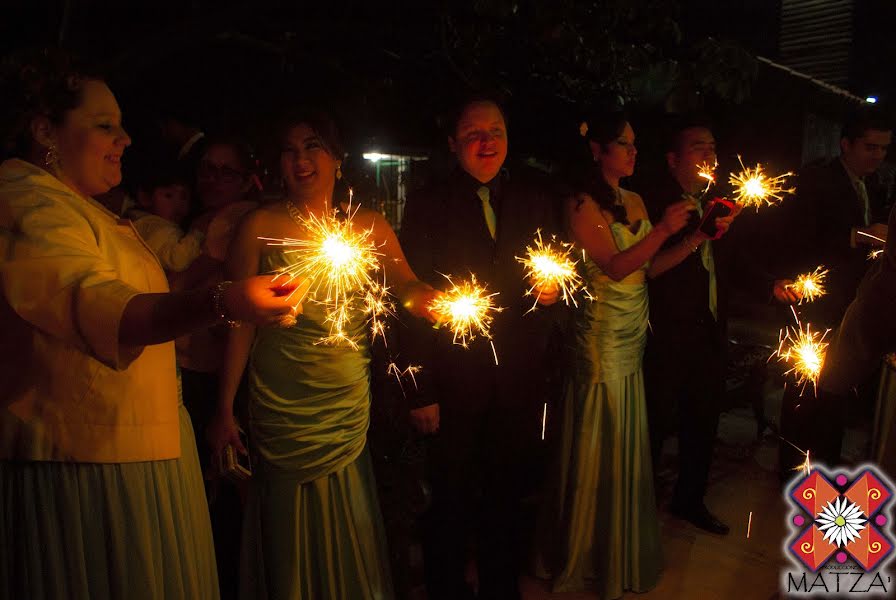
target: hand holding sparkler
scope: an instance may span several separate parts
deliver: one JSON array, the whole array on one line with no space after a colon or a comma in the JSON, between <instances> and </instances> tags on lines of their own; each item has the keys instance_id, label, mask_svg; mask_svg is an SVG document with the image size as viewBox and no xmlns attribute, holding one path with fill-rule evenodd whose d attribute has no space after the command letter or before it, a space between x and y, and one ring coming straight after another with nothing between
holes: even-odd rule
<instances>
[{"instance_id":1,"label":"hand holding sparkler","mask_svg":"<svg viewBox=\"0 0 896 600\"><path fill-rule=\"evenodd\" d=\"M793 287L794 281L795 280L787 279L774 280L772 292L774 298L779 302L783 304L796 304L801 300L801 296L796 291Z\"/></svg>"},{"instance_id":2,"label":"hand holding sparkler","mask_svg":"<svg viewBox=\"0 0 896 600\"><path fill-rule=\"evenodd\" d=\"M516 257L517 261L524 265L526 278L530 287L526 294L536 296L532 311L538 305L550 306L562 298L567 305L571 302L576 305L574 294L583 287L583 282L576 270L577 261L573 261L570 257L573 248L572 244L560 243L554 237L548 244L544 243L540 230L537 230L533 246L526 247L527 252L526 257Z\"/></svg>"},{"instance_id":3,"label":"hand holding sparkler","mask_svg":"<svg viewBox=\"0 0 896 600\"><path fill-rule=\"evenodd\" d=\"M413 316L425 319L432 323L438 323L440 315L433 311L433 306L440 298L444 297L444 293L421 281L415 281L403 288L398 295L402 302L402 306Z\"/></svg>"},{"instance_id":4,"label":"hand holding sparkler","mask_svg":"<svg viewBox=\"0 0 896 600\"><path fill-rule=\"evenodd\" d=\"M260 324L275 324L284 316L291 313L296 302L291 297L297 294L299 298L303 298L308 289L308 281L298 278L287 282L270 275L260 275L227 284L221 294L222 308L229 319Z\"/></svg>"},{"instance_id":5,"label":"hand holding sparkler","mask_svg":"<svg viewBox=\"0 0 896 600\"><path fill-rule=\"evenodd\" d=\"M826 291L824 285L824 281L828 272L823 266L819 266L811 273L807 273L799 275L796 280L788 286L799 298L799 303L805 302L811 302L820 297L825 295Z\"/></svg>"},{"instance_id":6,"label":"hand holding sparkler","mask_svg":"<svg viewBox=\"0 0 896 600\"><path fill-rule=\"evenodd\" d=\"M690 212L698 210L694 200L684 200L667 206L660 222L654 228L668 237L676 233L686 226L691 217Z\"/></svg>"}]
</instances>

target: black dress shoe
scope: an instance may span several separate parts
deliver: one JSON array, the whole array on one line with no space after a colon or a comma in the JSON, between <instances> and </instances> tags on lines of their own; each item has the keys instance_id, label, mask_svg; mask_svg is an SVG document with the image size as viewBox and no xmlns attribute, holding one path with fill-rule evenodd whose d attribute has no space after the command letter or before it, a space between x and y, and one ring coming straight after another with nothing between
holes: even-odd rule
<instances>
[{"instance_id":1,"label":"black dress shoe","mask_svg":"<svg viewBox=\"0 0 896 600\"><path fill-rule=\"evenodd\" d=\"M727 535L730 530L729 526L721 521L709 512L705 505L701 504L693 507L683 508L676 505L670 505L669 512L673 515L689 522L699 528L708 532L720 535Z\"/></svg>"}]
</instances>

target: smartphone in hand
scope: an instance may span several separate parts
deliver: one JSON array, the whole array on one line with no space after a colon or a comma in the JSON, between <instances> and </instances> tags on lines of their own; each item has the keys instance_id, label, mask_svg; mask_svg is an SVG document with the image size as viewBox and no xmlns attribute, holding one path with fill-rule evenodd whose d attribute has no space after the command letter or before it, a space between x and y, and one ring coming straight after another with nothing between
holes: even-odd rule
<instances>
[{"instance_id":1,"label":"smartphone in hand","mask_svg":"<svg viewBox=\"0 0 896 600\"><path fill-rule=\"evenodd\" d=\"M245 455L236 450L233 446L229 445L224 448L219 469L221 474L225 477L234 481L241 481L248 480L252 474L250 455ZM244 431L241 427L238 431L241 443L248 448L248 440Z\"/></svg>"},{"instance_id":2,"label":"smartphone in hand","mask_svg":"<svg viewBox=\"0 0 896 600\"><path fill-rule=\"evenodd\" d=\"M725 217L732 213L735 207L734 203L724 198L714 198L704 207L703 217L697 229L713 240L720 238L723 232L715 225L715 219Z\"/></svg>"}]
</instances>

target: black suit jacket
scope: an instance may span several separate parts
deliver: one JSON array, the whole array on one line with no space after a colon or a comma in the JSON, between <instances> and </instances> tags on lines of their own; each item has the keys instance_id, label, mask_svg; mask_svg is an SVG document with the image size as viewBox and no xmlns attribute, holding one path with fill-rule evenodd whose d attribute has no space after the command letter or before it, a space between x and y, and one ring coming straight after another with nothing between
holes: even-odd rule
<instances>
[{"instance_id":1,"label":"black suit jacket","mask_svg":"<svg viewBox=\"0 0 896 600\"><path fill-rule=\"evenodd\" d=\"M407 326L400 331L401 361L422 365L412 404L420 406L438 402L444 411L477 412L493 406L511 407L520 403L541 403L548 393L556 365L561 362L560 337L567 313L566 306L541 307L527 314L534 301L531 296L523 297L527 288L523 267L515 258L523 255L539 227L546 238L558 231L559 207L542 176L526 171L519 171L508 177L503 175L497 190L497 222L496 241L490 237L476 190L482 185L458 168L445 180L412 195L406 206L400 237L401 245L415 275L439 289L448 289L449 285L443 274L465 280L472 274L492 292L498 292L494 302L505 309L496 315L491 329L499 363L496 367L492 350L487 339L478 338L466 349L452 343L450 330L436 330L420 320L406 318Z\"/></svg>"},{"instance_id":2,"label":"black suit jacket","mask_svg":"<svg viewBox=\"0 0 896 600\"><path fill-rule=\"evenodd\" d=\"M726 282L724 264L724 238L712 242L717 284L717 296L718 320L714 319L709 308L709 273L703 265L699 250L693 253L680 263L648 283L651 332L649 343L651 353L660 353L665 361L669 357L676 357L690 361L687 345L692 342L705 344L706 335L695 336L695 330L699 329L709 335L719 344L724 337L724 325L726 313ZM660 223L667 206L682 201L684 191L675 179L668 173L664 173L642 187L640 191L652 223ZM662 250L680 243L684 237L693 233L699 225L700 218L695 210L687 226L664 242Z\"/></svg>"},{"instance_id":3,"label":"black suit jacket","mask_svg":"<svg viewBox=\"0 0 896 600\"><path fill-rule=\"evenodd\" d=\"M852 228L864 226L863 206L841 161L837 157L821 164L804 168L797 179L797 191L794 198L786 200L781 207L785 225L779 237L783 242L780 259L792 275L812 270L819 265L825 265L829 271L827 278L827 295L806 308L807 314L816 320L818 326L836 326L855 294L857 287L869 265L867 258L868 246L850 247L850 232ZM874 177L868 177L865 182L871 209L871 222L886 222L885 194Z\"/></svg>"}]
</instances>

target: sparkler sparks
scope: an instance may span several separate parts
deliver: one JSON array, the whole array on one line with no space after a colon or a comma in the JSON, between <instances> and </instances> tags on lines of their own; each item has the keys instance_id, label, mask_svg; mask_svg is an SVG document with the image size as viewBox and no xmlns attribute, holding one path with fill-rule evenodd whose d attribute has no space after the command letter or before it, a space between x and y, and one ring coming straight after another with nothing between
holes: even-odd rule
<instances>
[{"instance_id":1,"label":"sparkler sparks","mask_svg":"<svg viewBox=\"0 0 896 600\"><path fill-rule=\"evenodd\" d=\"M740 156L737 156L743 170L738 174L731 173L729 181L734 188L734 200L746 206L752 206L757 209L762 206L775 204L783 200L783 196L794 192L795 188L784 188L786 178L792 176L791 171L782 175L771 177L764 173L760 163L753 169L745 167Z\"/></svg>"},{"instance_id":2,"label":"sparkler sparks","mask_svg":"<svg viewBox=\"0 0 896 600\"><path fill-rule=\"evenodd\" d=\"M416 390L417 388L417 384L415 374L420 372L422 368L416 365L410 365L402 371L395 362L390 362L387 368L387 374L393 375L396 379L403 395L405 394L402 379L403 377L408 376L411 380Z\"/></svg>"},{"instance_id":3,"label":"sparkler sparks","mask_svg":"<svg viewBox=\"0 0 896 600\"><path fill-rule=\"evenodd\" d=\"M384 332L383 316L391 313L391 305L386 298L388 287L373 280L373 274L381 269L379 257L382 256L372 238L373 229L356 231L351 220L357 211L350 206L347 216L340 220L334 210L321 216L309 213L303 216L293 204L287 204L290 215L308 235L302 238L258 238L268 241L268 245L285 247L284 253L295 256L292 264L278 271L278 277L283 276L289 281L298 278L310 281L306 300L324 305L327 310L326 322L330 324L330 334L317 343L330 344L346 343L356 349L358 345L346 335L345 329L356 306L360 303L362 311L368 315L375 336Z\"/></svg>"},{"instance_id":4,"label":"sparkler sparks","mask_svg":"<svg viewBox=\"0 0 896 600\"><path fill-rule=\"evenodd\" d=\"M804 330L797 319L796 327L786 327L779 335L779 345L773 356L777 356L778 360L790 364L791 368L784 373L787 375L793 373L797 380L797 384L804 386L801 395L807 384L811 382L815 387L822 368L828 343L823 341L830 330L826 330L823 334L811 331L811 325L807 323Z\"/></svg>"},{"instance_id":5,"label":"sparkler sparks","mask_svg":"<svg viewBox=\"0 0 896 600\"><path fill-rule=\"evenodd\" d=\"M787 286L792 289L800 296L800 300L798 304L802 304L803 301L810 302L826 294L824 283L828 270L820 265L811 273L802 274L798 276L795 282Z\"/></svg>"},{"instance_id":6,"label":"sparkler sparks","mask_svg":"<svg viewBox=\"0 0 896 600\"><path fill-rule=\"evenodd\" d=\"M874 260L878 258L883 254L883 250L881 249L877 249L875 250L871 250L868 255L867 258L869 260Z\"/></svg>"},{"instance_id":7,"label":"sparkler sparks","mask_svg":"<svg viewBox=\"0 0 896 600\"><path fill-rule=\"evenodd\" d=\"M715 172L718 166L718 162L714 161L713 165L707 162L697 165L698 171L697 175L707 181L706 186L701 193L705 194L715 182Z\"/></svg>"},{"instance_id":8,"label":"sparkler sparks","mask_svg":"<svg viewBox=\"0 0 896 600\"><path fill-rule=\"evenodd\" d=\"M470 281L465 281L458 284L453 281L450 276L444 275L452 287L443 295L432 301L429 305L430 310L439 316L442 321L451 329L453 336L453 342L465 348L479 335L491 340L490 327L493 317L492 313L499 312L503 309L494 305L493 297L498 293L488 294L486 288L478 285L475 276L471 276Z\"/></svg>"},{"instance_id":9,"label":"sparkler sparks","mask_svg":"<svg viewBox=\"0 0 896 600\"><path fill-rule=\"evenodd\" d=\"M540 230L537 230L533 246L527 246L526 258L516 257L517 261L524 265L526 278L533 284L526 293L530 295L537 289L539 290L534 303L530 311L536 308L542 290L554 288L559 290L561 298L568 306L571 302L574 306L578 306L574 294L583 287L583 281L576 270L577 261L573 261L570 257L573 248L571 244L557 242L556 237L552 237L551 243L545 244Z\"/></svg>"}]
</instances>

